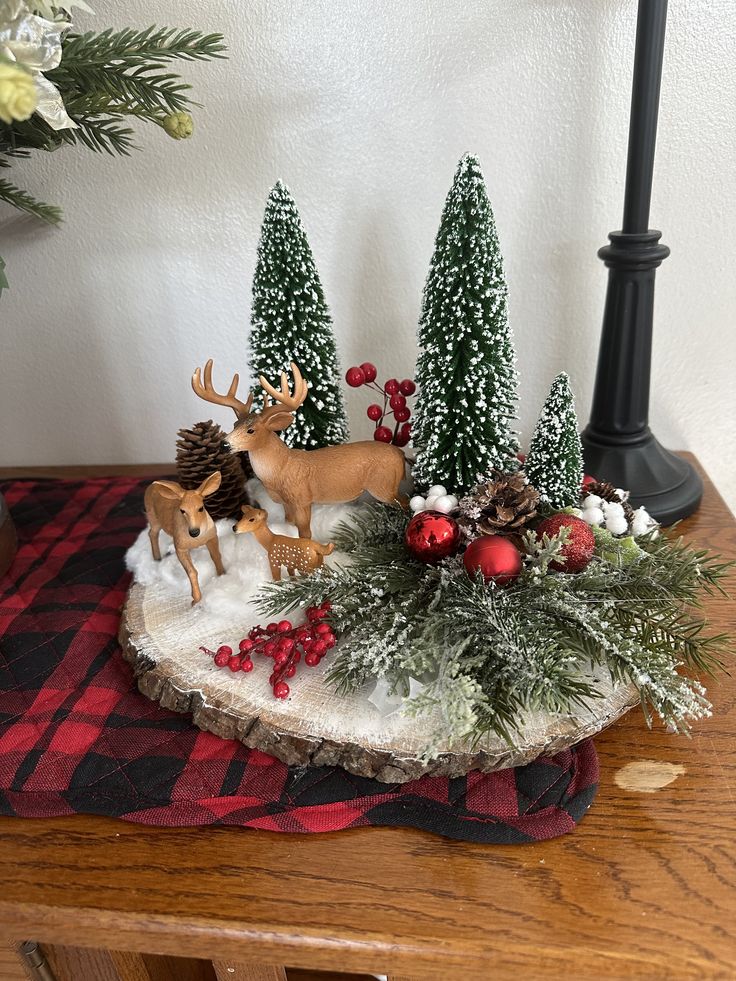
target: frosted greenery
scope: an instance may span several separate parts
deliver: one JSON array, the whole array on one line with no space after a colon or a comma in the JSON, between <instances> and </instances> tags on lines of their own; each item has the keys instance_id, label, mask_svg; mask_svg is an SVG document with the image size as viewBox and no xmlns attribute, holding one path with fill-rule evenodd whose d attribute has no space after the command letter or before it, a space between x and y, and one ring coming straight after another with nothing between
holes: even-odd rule
<instances>
[{"instance_id":1,"label":"frosted greenery","mask_svg":"<svg viewBox=\"0 0 736 981\"><path fill-rule=\"evenodd\" d=\"M507 290L495 221L477 158L466 154L460 161L444 208L424 292L418 339L421 351L417 366L418 397L413 441L419 452L413 478L420 489L439 483L455 494L466 492L493 468L508 469L519 447L512 425L516 415L517 385L516 360L508 321Z\"/></svg>"},{"instance_id":2,"label":"frosted greenery","mask_svg":"<svg viewBox=\"0 0 736 981\"><path fill-rule=\"evenodd\" d=\"M260 593L262 614L270 617L330 599L330 621L341 639L331 658L329 677L340 693L359 690L369 679L384 678L394 690L408 694L412 677L426 686L404 704L409 712L440 711L443 721L437 736L481 738L490 732L503 735L512 745L530 710L566 715L604 695L606 678L636 685L648 722L654 714L678 730L686 730L691 722L710 713L703 685L684 671L711 671L732 651L728 637L708 635L703 618L693 609L704 593L716 592L729 566L716 557L660 535L638 537L639 556L628 565L608 560L606 550L598 551L584 571L573 575L554 571L552 563L566 543L562 535L537 542L533 530L527 536L524 569L516 582L502 589L468 576L458 555L433 566L410 560L402 541L408 517L401 510L374 503L332 536L339 550L348 552L352 561L264 587Z\"/></svg>"},{"instance_id":3,"label":"frosted greenery","mask_svg":"<svg viewBox=\"0 0 736 981\"><path fill-rule=\"evenodd\" d=\"M305 402L296 414L295 422L281 434L289 447L307 449L344 442L348 436L347 420L342 392L339 367L330 314L309 244L294 200L286 187L279 181L269 193L261 230L253 288L250 342L250 367L255 380L261 374L278 387L281 370L289 371L290 362L295 361L309 385L309 393ZM258 386L255 393L260 397L261 390Z\"/></svg>"},{"instance_id":4,"label":"frosted greenery","mask_svg":"<svg viewBox=\"0 0 736 981\"><path fill-rule=\"evenodd\" d=\"M582 449L573 395L567 374L563 372L555 378L534 431L525 465L526 472L530 482L539 492L542 500L557 509L578 505L583 474Z\"/></svg>"}]
</instances>

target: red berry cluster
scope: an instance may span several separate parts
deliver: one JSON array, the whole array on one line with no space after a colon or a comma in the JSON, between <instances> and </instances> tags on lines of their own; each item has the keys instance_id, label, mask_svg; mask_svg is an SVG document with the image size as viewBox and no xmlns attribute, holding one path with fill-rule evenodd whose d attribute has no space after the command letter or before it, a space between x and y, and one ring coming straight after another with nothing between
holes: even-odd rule
<instances>
[{"instance_id":1,"label":"red berry cluster","mask_svg":"<svg viewBox=\"0 0 736 981\"><path fill-rule=\"evenodd\" d=\"M254 665L251 655L258 654L274 659L274 669L269 679L275 698L286 699L290 692L289 686L284 679L294 677L303 655L305 664L310 667L318 665L329 649L335 646L336 637L331 626L326 620L331 608L329 601L325 601L321 606L306 608L307 623L296 627L288 620L268 624L265 628L258 625L250 630L248 636L239 642L239 653L234 653L231 647L222 644L215 653L203 646L200 650L212 657L216 666L227 667L234 672L252 672Z\"/></svg>"},{"instance_id":2,"label":"red berry cluster","mask_svg":"<svg viewBox=\"0 0 736 981\"><path fill-rule=\"evenodd\" d=\"M349 368L345 376L347 384L356 388L365 385L373 389L383 397L383 406L375 402L367 407L367 415L376 425L373 439L399 446L405 446L409 441L411 433L411 411L407 405L407 398L416 392L416 384L410 379L399 380L395 378L388 379L382 388L376 381L377 369L372 363L366 362L358 366ZM384 424L387 417L394 416L394 428Z\"/></svg>"}]
</instances>

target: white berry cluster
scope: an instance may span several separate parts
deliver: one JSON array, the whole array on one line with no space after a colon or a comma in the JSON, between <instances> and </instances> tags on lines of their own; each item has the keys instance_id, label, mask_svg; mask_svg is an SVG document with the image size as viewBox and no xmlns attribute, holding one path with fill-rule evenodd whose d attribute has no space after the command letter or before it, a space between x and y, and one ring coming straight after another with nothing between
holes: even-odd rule
<instances>
[{"instance_id":1,"label":"white berry cluster","mask_svg":"<svg viewBox=\"0 0 736 981\"><path fill-rule=\"evenodd\" d=\"M609 502L594 494L588 495L583 499L580 515L588 524L603 527L612 534L617 536L630 535L636 537L650 533L657 527L657 523L648 513L644 507L636 508L630 523L625 514L623 504L628 498L628 492L618 489L617 493L620 500Z\"/></svg>"},{"instance_id":2,"label":"white berry cluster","mask_svg":"<svg viewBox=\"0 0 736 981\"><path fill-rule=\"evenodd\" d=\"M418 494L410 499L410 507L413 513L418 513L425 511L436 511L447 514L458 507L458 499L455 495L449 494L444 486L440 485L435 485L429 488L426 498Z\"/></svg>"}]
</instances>

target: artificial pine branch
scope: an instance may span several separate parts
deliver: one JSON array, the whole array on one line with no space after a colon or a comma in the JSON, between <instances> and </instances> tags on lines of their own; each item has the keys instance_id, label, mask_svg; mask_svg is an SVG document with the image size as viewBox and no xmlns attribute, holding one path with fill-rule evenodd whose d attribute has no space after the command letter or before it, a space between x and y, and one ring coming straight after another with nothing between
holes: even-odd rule
<instances>
[{"instance_id":1,"label":"artificial pine branch","mask_svg":"<svg viewBox=\"0 0 736 981\"><path fill-rule=\"evenodd\" d=\"M59 207L47 204L36 199L31 195L4 179L0 179L0 200L5 202L20 210L32 215L50 224L58 224L62 219L62 212Z\"/></svg>"},{"instance_id":2,"label":"artificial pine branch","mask_svg":"<svg viewBox=\"0 0 736 981\"><path fill-rule=\"evenodd\" d=\"M224 53L226 49L223 36L217 33L205 35L198 31L189 29L158 28L154 25L142 30L128 28L116 31L109 29L101 32L71 33L65 38L62 64L66 69L116 66L120 69L132 69L152 63L174 60L206 60L225 57Z\"/></svg>"},{"instance_id":3,"label":"artificial pine branch","mask_svg":"<svg viewBox=\"0 0 736 981\"><path fill-rule=\"evenodd\" d=\"M648 723L654 712L679 731L711 711L701 684L679 672L684 666L710 672L721 666L728 653L727 637L707 635L703 620L688 611L703 591L720 591L729 564L712 555L661 536L637 539L641 554L625 565L596 556L582 572L572 575L552 573L549 566L565 542L560 538L534 542L528 534L529 562L516 583L506 588L490 587L465 575L458 556L430 566L409 559L402 543L406 515L376 503L360 511L337 533L339 547L350 554L350 564L324 568L314 575L270 585L261 594L264 611L270 615L330 600L332 624L341 637L329 677L339 692L353 691L370 678L385 677L396 690L406 690L410 677L429 679L427 686L406 710L441 712L443 736L479 739L491 731L512 742L530 709L566 714L602 695L590 669L602 666L615 682L636 685Z\"/></svg>"}]
</instances>

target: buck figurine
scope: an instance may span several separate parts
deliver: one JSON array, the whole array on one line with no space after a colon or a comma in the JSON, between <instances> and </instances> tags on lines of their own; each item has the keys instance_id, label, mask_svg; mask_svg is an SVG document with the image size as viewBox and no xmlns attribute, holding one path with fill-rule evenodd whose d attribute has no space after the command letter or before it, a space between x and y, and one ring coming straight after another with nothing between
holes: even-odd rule
<instances>
[{"instance_id":1,"label":"buck figurine","mask_svg":"<svg viewBox=\"0 0 736 981\"><path fill-rule=\"evenodd\" d=\"M274 534L267 524L267 511L243 505L241 509L243 516L232 529L237 533L245 533L252 532L259 544L267 551L272 577L275 581L281 581L281 567L286 566L289 575L293 576L297 570L303 573L309 573L322 566L324 557L332 553L335 546L331 543L324 545L310 539L292 537Z\"/></svg>"},{"instance_id":2,"label":"buck figurine","mask_svg":"<svg viewBox=\"0 0 736 981\"><path fill-rule=\"evenodd\" d=\"M285 372L281 372L281 387L278 391L260 375L260 383L265 391L261 411L252 411L253 393L245 403L235 397L240 377L236 373L226 394L216 392L212 384L213 361L209 360L205 366L203 382L199 367L193 374L192 386L196 394L206 401L232 408L237 418L236 427L225 437L232 452L248 451L253 470L273 500L283 504L287 522L296 525L302 538L311 539L311 508L313 503L331 503L352 501L365 491L384 503L397 503L406 509L409 499L398 489L405 472L405 457L397 446L373 441L363 441L308 450L292 450L275 434L292 424L295 413L307 396L308 387L296 364L292 362L293 394Z\"/></svg>"},{"instance_id":3,"label":"buck figurine","mask_svg":"<svg viewBox=\"0 0 736 981\"><path fill-rule=\"evenodd\" d=\"M215 523L204 507L204 499L219 489L222 474L218 471L208 476L196 490L186 490L177 483L166 480L155 481L146 490L144 500L145 511L150 525L149 536L154 559L160 562L159 536L161 529L173 538L176 554L190 581L193 606L201 600L201 594L197 571L189 554L192 549L206 545L219 577L224 573Z\"/></svg>"}]
</instances>

